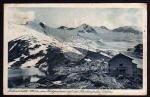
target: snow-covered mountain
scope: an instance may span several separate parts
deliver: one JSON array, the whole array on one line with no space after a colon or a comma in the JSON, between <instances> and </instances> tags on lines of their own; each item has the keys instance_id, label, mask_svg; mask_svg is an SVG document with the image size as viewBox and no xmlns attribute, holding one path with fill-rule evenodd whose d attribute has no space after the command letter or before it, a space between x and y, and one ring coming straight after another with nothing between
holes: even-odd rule
<instances>
[{"instance_id":1,"label":"snow-covered mountain","mask_svg":"<svg viewBox=\"0 0 150 97\"><path fill-rule=\"evenodd\" d=\"M47 66L45 62L49 62L47 57L46 56L50 58L51 57L56 56L55 53L58 53L58 57L59 55L63 56L62 47L62 42L58 41L54 36L50 36L44 35L45 34L39 31L43 31L39 29L38 28L39 32L30 28L26 27L26 25L22 25L10 24L9 27L8 44L8 59L9 67L20 67L22 68L30 66L36 66L36 65L40 66L43 64L45 64ZM78 50L72 47L68 47L67 50L72 51L76 51L75 54ZM36 24L35 29L37 26ZM40 64L37 63L40 62ZM44 61L39 61L42 60ZM31 21L30 23L32 23ZM51 58L50 60L52 60Z\"/></svg>"},{"instance_id":2,"label":"snow-covered mountain","mask_svg":"<svg viewBox=\"0 0 150 97\"><path fill-rule=\"evenodd\" d=\"M129 49L124 45L128 45L132 46L142 42L142 34L128 33L117 33L114 31L107 29L107 27L103 26L97 27L93 27L89 25L85 24L83 24L75 28L71 28L64 26L62 26L58 28L52 28L48 26L44 23L35 21L29 21L25 26L29 28L33 29L39 32L51 37L52 36L54 37L61 42L65 41L68 37L73 36L80 36L84 38L88 43L89 44L89 48L93 49L105 49L124 50ZM118 44L120 45L118 48ZM137 27L132 26L135 28ZM100 41L102 42L99 42Z\"/></svg>"},{"instance_id":3,"label":"snow-covered mountain","mask_svg":"<svg viewBox=\"0 0 150 97\"><path fill-rule=\"evenodd\" d=\"M93 27L86 24L83 24L76 28L70 28L63 26L61 26L57 28L52 28L48 26L47 26L41 22L31 21L27 23L26 26L35 30L43 33L49 36L53 36L61 40L62 38L62 40L66 39L66 37L75 35L79 35L86 38L93 39L97 38L97 35L94 34L98 34L97 33ZM87 34L89 35L86 35Z\"/></svg>"},{"instance_id":4,"label":"snow-covered mountain","mask_svg":"<svg viewBox=\"0 0 150 97\"><path fill-rule=\"evenodd\" d=\"M75 29L77 29L79 33L90 33L97 34L97 33L94 28L89 25L85 24L84 24L80 25L80 26Z\"/></svg>"},{"instance_id":5,"label":"snow-covered mountain","mask_svg":"<svg viewBox=\"0 0 150 97\"><path fill-rule=\"evenodd\" d=\"M42 59L42 56L48 52L46 51L49 45L53 46L54 47L60 48L62 44L56 39L52 36L47 36L39 32L32 29L25 27L27 26L22 25L10 24L9 26L8 43L8 55L9 67L15 67L13 66L24 68L22 67L34 66L38 60ZM37 27L38 28L36 24L35 27ZM32 23L31 21L30 23Z\"/></svg>"},{"instance_id":6,"label":"snow-covered mountain","mask_svg":"<svg viewBox=\"0 0 150 97\"><path fill-rule=\"evenodd\" d=\"M107 40L107 39L104 38L106 37L102 35L106 34L105 35L109 34L113 35L108 39L109 40L110 39L114 40L113 39L113 36L119 35L120 34L118 34L113 32L123 32L136 34L140 34L142 33L140 28L134 26L132 27L127 26L123 27L120 27L113 30L109 30L107 27L103 26L97 27L93 27L89 25L85 24L83 24L75 28L69 28L65 26L61 26L57 28L52 28L48 26L41 22L31 21L27 23L26 26L35 30L43 33L49 36L53 36L57 38L58 40L63 41L68 37L70 36L77 35L81 36L86 39L94 40L98 40L100 39L104 41L106 40L107 41ZM132 35L133 37L137 37L138 36ZM140 36L142 35L137 35ZM123 36L122 39L124 38ZM128 40L130 40L129 38Z\"/></svg>"},{"instance_id":7,"label":"snow-covered mountain","mask_svg":"<svg viewBox=\"0 0 150 97\"><path fill-rule=\"evenodd\" d=\"M142 34L142 29L138 27L132 26L123 26L125 27L120 27L112 30L115 32L119 32L130 33L138 34Z\"/></svg>"},{"instance_id":8,"label":"snow-covered mountain","mask_svg":"<svg viewBox=\"0 0 150 97\"><path fill-rule=\"evenodd\" d=\"M132 46L141 42L142 40L142 36L141 34L137 35L135 35L132 33L116 33L110 30L103 26L97 27L93 27L89 25L85 24L83 24L75 28L70 28L63 26L62 26L58 28L52 28L48 26L44 23L35 21L30 21L25 24L21 25L13 24L9 24L9 33L8 37L9 51L8 49L9 55L9 66L18 66L12 64L20 64L21 67L24 67L34 65L38 62L37 61L31 62L37 58L41 60L43 55L44 57L47 53L48 47L51 46L61 50L60 48L62 48L62 44L66 38L67 39L70 36L76 36L78 35L84 38L88 45L88 49L91 51L101 50L107 53L107 51L112 50L112 52L117 52L120 50L126 50L131 47L125 46L128 45ZM78 52L78 50L70 47L69 50ZM22 58L26 58L26 61L20 63L21 59ZM30 60L30 56L34 56L34 58ZM23 65L24 63L28 64L30 65ZM16 53L16 51L20 52L21 53ZM128 36L132 36L133 37L128 37ZM61 51L58 52L61 53Z\"/></svg>"}]
</instances>

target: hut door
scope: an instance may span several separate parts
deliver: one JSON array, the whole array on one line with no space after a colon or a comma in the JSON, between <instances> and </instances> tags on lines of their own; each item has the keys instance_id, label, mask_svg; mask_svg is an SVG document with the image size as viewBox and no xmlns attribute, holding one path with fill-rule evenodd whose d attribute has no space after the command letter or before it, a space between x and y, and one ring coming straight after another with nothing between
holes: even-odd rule
<instances>
[{"instance_id":1,"label":"hut door","mask_svg":"<svg viewBox=\"0 0 150 97\"><path fill-rule=\"evenodd\" d=\"M122 75L126 75L126 70L124 69L119 69L119 74Z\"/></svg>"}]
</instances>

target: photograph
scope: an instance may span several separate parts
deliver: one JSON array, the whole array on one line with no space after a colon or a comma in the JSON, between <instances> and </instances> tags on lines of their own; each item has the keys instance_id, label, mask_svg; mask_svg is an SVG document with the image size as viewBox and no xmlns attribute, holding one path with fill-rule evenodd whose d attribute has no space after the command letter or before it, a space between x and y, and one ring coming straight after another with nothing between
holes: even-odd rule
<instances>
[{"instance_id":1,"label":"photograph","mask_svg":"<svg viewBox=\"0 0 150 97\"><path fill-rule=\"evenodd\" d=\"M91 3L83 4L74 4L69 4L4 4L4 61L3 65L4 69L4 85L3 89L5 95L57 95L55 94L64 95L147 95L147 21L147 3L128 3L96 4Z\"/></svg>"}]
</instances>

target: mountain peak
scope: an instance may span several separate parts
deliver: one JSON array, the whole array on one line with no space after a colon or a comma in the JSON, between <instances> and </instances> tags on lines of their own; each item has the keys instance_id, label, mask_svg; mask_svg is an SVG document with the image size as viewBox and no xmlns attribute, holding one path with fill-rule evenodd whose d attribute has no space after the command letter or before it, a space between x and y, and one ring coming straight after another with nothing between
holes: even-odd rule
<instances>
[{"instance_id":1,"label":"mountain peak","mask_svg":"<svg viewBox=\"0 0 150 97\"><path fill-rule=\"evenodd\" d=\"M85 23L83 24L79 25L85 27L87 26L91 26Z\"/></svg>"},{"instance_id":2,"label":"mountain peak","mask_svg":"<svg viewBox=\"0 0 150 97\"><path fill-rule=\"evenodd\" d=\"M85 24L83 24L78 27L76 27L80 30L78 32L82 33L86 33L85 32L97 34L97 33L93 27L84 23Z\"/></svg>"},{"instance_id":3,"label":"mountain peak","mask_svg":"<svg viewBox=\"0 0 150 97\"><path fill-rule=\"evenodd\" d=\"M130 33L128 32L136 34L141 34L143 32L139 30L141 29L136 28L138 27L126 26L122 26L124 27L120 27L112 30L116 32L119 32Z\"/></svg>"},{"instance_id":4,"label":"mountain peak","mask_svg":"<svg viewBox=\"0 0 150 97\"><path fill-rule=\"evenodd\" d=\"M67 29L69 28L65 26L62 26L58 27L58 29Z\"/></svg>"},{"instance_id":5,"label":"mountain peak","mask_svg":"<svg viewBox=\"0 0 150 97\"><path fill-rule=\"evenodd\" d=\"M104 26L100 26L100 28L108 30L109 29Z\"/></svg>"}]
</instances>

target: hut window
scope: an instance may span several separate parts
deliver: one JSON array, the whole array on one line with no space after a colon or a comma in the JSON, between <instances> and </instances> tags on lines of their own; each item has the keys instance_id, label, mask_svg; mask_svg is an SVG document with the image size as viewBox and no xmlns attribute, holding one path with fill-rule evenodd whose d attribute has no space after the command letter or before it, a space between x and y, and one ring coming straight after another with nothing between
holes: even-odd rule
<instances>
[{"instance_id":1,"label":"hut window","mask_svg":"<svg viewBox=\"0 0 150 97\"><path fill-rule=\"evenodd\" d=\"M119 64L119 66L123 66L123 64Z\"/></svg>"}]
</instances>

